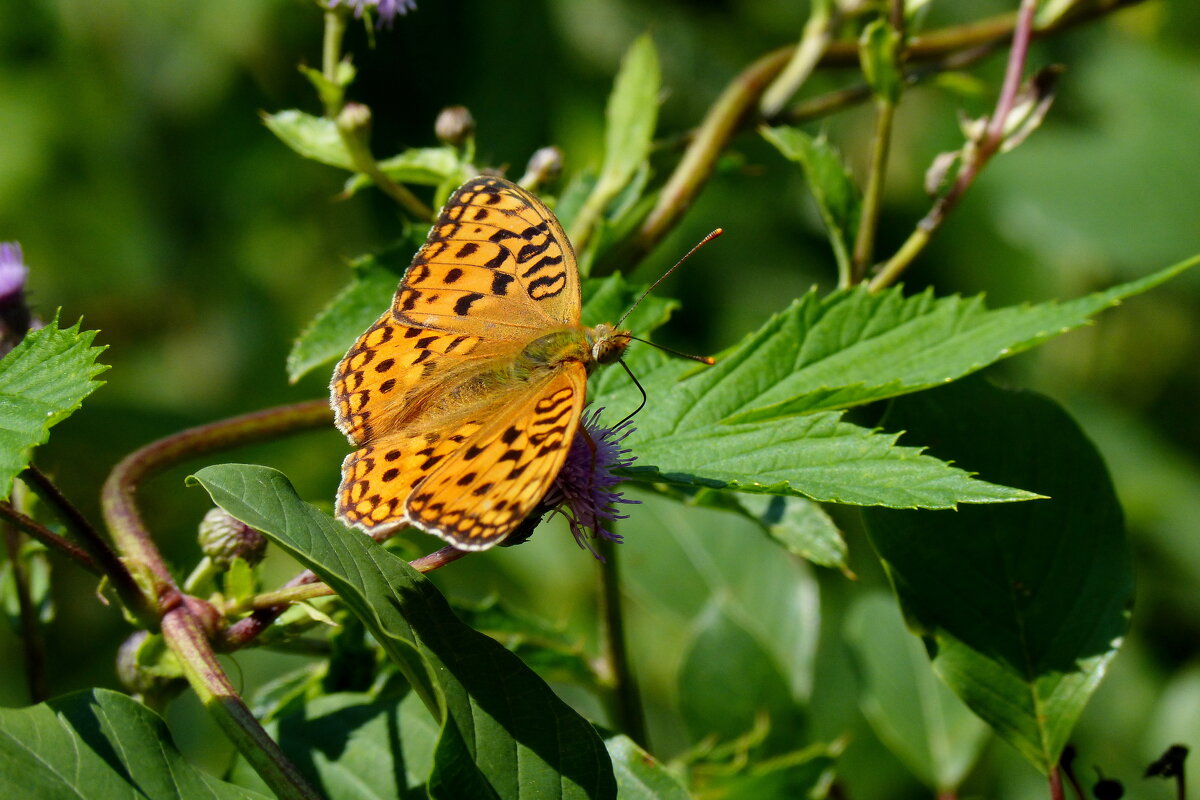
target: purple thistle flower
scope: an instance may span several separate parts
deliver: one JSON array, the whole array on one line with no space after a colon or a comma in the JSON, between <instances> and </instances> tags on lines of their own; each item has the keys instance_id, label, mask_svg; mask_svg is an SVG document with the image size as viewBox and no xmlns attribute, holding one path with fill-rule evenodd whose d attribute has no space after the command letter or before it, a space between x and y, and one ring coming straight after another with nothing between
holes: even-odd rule
<instances>
[{"instance_id":1,"label":"purple thistle flower","mask_svg":"<svg viewBox=\"0 0 1200 800\"><path fill-rule=\"evenodd\" d=\"M366 8L372 8L378 16L376 28L382 28L386 22L387 27L391 28L396 17L416 10L416 0L329 0L329 7L333 8L342 5L353 8L356 18L361 18Z\"/></svg>"},{"instance_id":2,"label":"purple thistle flower","mask_svg":"<svg viewBox=\"0 0 1200 800\"><path fill-rule=\"evenodd\" d=\"M581 548L586 547L598 560L604 560L589 542L590 537L602 537L610 541L621 542L622 537L607 530L603 525L609 521L627 518L626 514L617 513L615 507L618 503L637 504L641 501L628 499L612 489L622 480L612 471L630 466L635 459L630 450L620 446L624 439L635 430L628 419L613 428L602 427L598 421L602 408L583 415L564 465L541 504L562 514L567 520L573 535Z\"/></svg>"}]
</instances>

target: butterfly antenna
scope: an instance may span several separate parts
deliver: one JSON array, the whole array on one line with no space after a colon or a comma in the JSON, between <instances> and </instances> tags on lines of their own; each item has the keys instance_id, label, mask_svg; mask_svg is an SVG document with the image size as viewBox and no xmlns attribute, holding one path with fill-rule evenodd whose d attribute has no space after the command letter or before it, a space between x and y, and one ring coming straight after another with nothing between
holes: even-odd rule
<instances>
[{"instance_id":1,"label":"butterfly antenna","mask_svg":"<svg viewBox=\"0 0 1200 800\"><path fill-rule=\"evenodd\" d=\"M641 394L641 401L636 409L621 420L613 429L619 429L623 424L631 419L637 414L646 406L648 398L644 389L632 371L628 366L623 359L618 359L618 362L623 368L629 376Z\"/></svg>"},{"instance_id":2,"label":"butterfly antenna","mask_svg":"<svg viewBox=\"0 0 1200 800\"><path fill-rule=\"evenodd\" d=\"M670 354L691 360L710 366L716 363L712 357L695 355L672 349L629 334L622 333L621 335L625 338L643 343Z\"/></svg>"},{"instance_id":3,"label":"butterfly antenna","mask_svg":"<svg viewBox=\"0 0 1200 800\"><path fill-rule=\"evenodd\" d=\"M701 247L724 233L722 228L717 228L711 232L686 253L679 261L656 280L618 320L614 327L619 328L624 321L641 302L664 280Z\"/></svg>"}]
</instances>

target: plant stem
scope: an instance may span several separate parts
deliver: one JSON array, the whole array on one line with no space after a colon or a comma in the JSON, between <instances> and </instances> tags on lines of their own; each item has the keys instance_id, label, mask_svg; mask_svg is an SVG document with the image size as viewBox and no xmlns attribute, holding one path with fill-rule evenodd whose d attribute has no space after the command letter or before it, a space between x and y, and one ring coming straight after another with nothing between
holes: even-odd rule
<instances>
[{"instance_id":1,"label":"plant stem","mask_svg":"<svg viewBox=\"0 0 1200 800\"><path fill-rule=\"evenodd\" d=\"M649 748L645 718L639 690L629 660L621 602L619 561L616 543L605 537L597 539L597 551L606 561L599 569L602 630L602 659L612 684L612 696L611 711L615 727L644 748Z\"/></svg>"},{"instance_id":2,"label":"plant stem","mask_svg":"<svg viewBox=\"0 0 1200 800\"><path fill-rule=\"evenodd\" d=\"M764 91L760 104L760 111L763 117L769 119L775 117L799 90L819 63L823 53L830 43L840 19L835 1L822 4L814 4L814 9L802 32L800 40L794 49L790 59L779 75Z\"/></svg>"},{"instance_id":3,"label":"plant stem","mask_svg":"<svg viewBox=\"0 0 1200 800\"><path fill-rule=\"evenodd\" d=\"M180 462L210 452L329 424L332 414L324 399L264 410L186 430L147 445L126 457L110 472L102 491L102 509L117 546L133 569L146 578L147 604L158 611L162 620L144 620L149 628L157 622L167 642L182 664L185 675L202 702L244 756L280 798L319 798L253 717L225 675L201 626L188 607L141 517L135 499L138 486L151 475Z\"/></svg>"},{"instance_id":4,"label":"plant stem","mask_svg":"<svg viewBox=\"0 0 1200 800\"><path fill-rule=\"evenodd\" d=\"M70 542L16 509L7 503L0 503L0 516L13 524L49 548L66 556L75 562L79 566L99 577L103 577L105 573L96 563L86 551ZM134 585L132 598L135 602L141 599L140 591Z\"/></svg>"},{"instance_id":5,"label":"plant stem","mask_svg":"<svg viewBox=\"0 0 1200 800\"><path fill-rule=\"evenodd\" d=\"M892 284L924 248L934 233L953 209L984 167L999 150L1004 140L1005 126L1020 87L1033 29L1037 0L1022 0L1019 10L1004 81L994 110L982 137L962 165L951 188L936 200L928 213L918 223L913 232L894 255L885 263L869 284L870 291L878 291Z\"/></svg>"},{"instance_id":6,"label":"plant stem","mask_svg":"<svg viewBox=\"0 0 1200 800\"><path fill-rule=\"evenodd\" d=\"M710 109L660 195L657 203L627 244L605 258L606 264L636 264L650 252L682 218L712 174L717 160L735 134L745 127L758 124L757 105L763 93L791 60L796 48L786 47L769 53L756 60L734 79ZM972 23L928 32L909 41L905 53L909 63L937 60L958 52L995 44L1009 38L1018 24L1018 14L1008 13ZM1048 36L1141 2L1143 0L1103 0L1076 12L1063 15L1049 25L1030 32L1035 37ZM830 42L816 66L852 66L858 64L858 48L856 42Z\"/></svg>"},{"instance_id":7,"label":"plant stem","mask_svg":"<svg viewBox=\"0 0 1200 800\"><path fill-rule=\"evenodd\" d=\"M372 182L418 220L428 221L433 219L433 211L402 184L396 183L382 171L367 144L367 128L348 125L342 114L345 107L343 91L337 75L341 57L341 50L346 24L345 15L339 10L327 9L324 18L325 22L322 53L322 72L327 82L340 88L336 95L325 97L325 116L334 123L355 169L370 178Z\"/></svg>"},{"instance_id":8,"label":"plant stem","mask_svg":"<svg viewBox=\"0 0 1200 800\"><path fill-rule=\"evenodd\" d=\"M1065 800L1065 794L1063 788L1060 771L1056 765L1051 768L1048 778L1049 792L1051 800Z\"/></svg>"},{"instance_id":9,"label":"plant stem","mask_svg":"<svg viewBox=\"0 0 1200 800\"><path fill-rule=\"evenodd\" d=\"M26 681L31 703L39 703L49 698L44 641L38 619L37 609L33 602L24 561L21 557L21 534L12 524L5 524L3 528L4 541L18 604L21 630L21 638Z\"/></svg>"},{"instance_id":10,"label":"plant stem","mask_svg":"<svg viewBox=\"0 0 1200 800\"><path fill-rule=\"evenodd\" d=\"M149 607L143 605L144 598L141 589L128 569L99 531L42 471L32 464L18 476L64 524L90 557L86 563L78 558L78 548L73 545L62 547L45 539L37 532L17 521L27 532L71 557L89 570L107 577L123 602L135 613L148 611ZM62 541L60 537L41 526L36 526L57 540Z\"/></svg>"},{"instance_id":11,"label":"plant stem","mask_svg":"<svg viewBox=\"0 0 1200 800\"><path fill-rule=\"evenodd\" d=\"M188 680L202 703L261 777L280 798L311 800L320 800L320 796L307 782L286 757L280 748L266 733L237 693L215 656L200 625L183 603L163 615L161 629L168 644L178 657Z\"/></svg>"},{"instance_id":12,"label":"plant stem","mask_svg":"<svg viewBox=\"0 0 1200 800\"><path fill-rule=\"evenodd\" d=\"M863 198L862 210L852 258L852 274L848 283L858 283L865 274L871 261L874 248L874 239L879 217L896 107L896 103L881 99L878 106L868 179ZM840 288L847 288L840 282Z\"/></svg>"},{"instance_id":13,"label":"plant stem","mask_svg":"<svg viewBox=\"0 0 1200 800\"><path fill-rule=\"evenodd\" d=\"M231 652L247 645L260 635L286 610L290 601L332 594L332 590L317 584L318 579L312 572L306 570L290 580L282 589L257 596L252 602L253 613L219 633L216 646L220 652ZM408 563L420 573L426 573L469 555L469 551L460 550L451 546L447 546Z\"/></svg>"}]
</instances>

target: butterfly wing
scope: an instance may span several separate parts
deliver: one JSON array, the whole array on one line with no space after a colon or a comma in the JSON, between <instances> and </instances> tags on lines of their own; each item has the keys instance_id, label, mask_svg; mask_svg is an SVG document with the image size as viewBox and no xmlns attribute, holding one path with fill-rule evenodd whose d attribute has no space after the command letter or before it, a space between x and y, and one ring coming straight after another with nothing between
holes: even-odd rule
<instances>
[{"instance_id":1,"label":"butterfly wing","mask_svg":"<svg viewBox=\"0 0 1200 800\"><path fill-rule=\"evenodd\" d=\"M580 312L580 288L574 252L559 222L540 200L510 181L482 175L463 184L448 201L423 247L418 251L395 298L393 313L397 320L412 325L465 334L531 340L531 334L559 324L578 325Z\"/></svg>"},{"instance_id":2,"label":"butterfly wing","mask_svg":"<svg viewBox=\"0 0 1200 800\"><path fill-rule=\"evenodd\" d=\"M450 198L399 285L392 308L360 337L335 370L330 396L338 427L358 449L345 458L337 502L338 517L371 533L410 522L467 549L482 549L500 540L516 527L545 492L564 459L583 404L587 370L574 361L548 372L545 381L499 381L486 379L546 330L579 323L580 289L574 253L559 223L541 201L518 186L498 178L483 176L464 183Z\"/></svg>"},{"instance_id":3,"label":"butterfly wing","mask_svg":"<svg viewBox=\"0 0 1200 800\"><path fill-rule=\"evenodd\" d=\"M580 362L570 362L541 381L528 384L523 392L487 419L476 413L446 428L446 435L423 434L406 431L381 438L347 457L337 514L349 523L373 532L408 522L437 535L461 549L480 550L498 543L516 528L543 497L564 462L580 419L586 388L586 370Z\"/></svg>"}]
</instances>

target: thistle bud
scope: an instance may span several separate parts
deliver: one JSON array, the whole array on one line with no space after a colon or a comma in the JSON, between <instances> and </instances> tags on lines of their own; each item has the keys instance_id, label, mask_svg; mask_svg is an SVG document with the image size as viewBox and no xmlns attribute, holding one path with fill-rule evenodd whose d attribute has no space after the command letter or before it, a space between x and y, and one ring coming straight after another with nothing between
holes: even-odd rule
<instances>
[{"instance_id":1,"label":"thistle bud","mask_svg":"<svg viewBox=\"0 0 1200 800\"><path fill-rule=\"evenodd\" d=\"M258 563L264 557L268 541L262 533L239 521L220 508L212 508L205 516L199 527L199 543L204 554L215 564L222 569L228 569L236 558L240 557L252 566Z\"/></svg>"},{"instance_id":2,"label":"thistle bud","mask_svg":"<svg viewBox=\"0 0 1200 800\"><path fill-rule=\"evenodd\" d=\"M165 700L179 693L186 685L179 662L160 636L153 635L142 629L130 635L119 647L116 662L116 671L120 682L130 692L148 698L155 697Z\"/></svg>"},{"instance_id":3,"label":"thistle bud","mask_svg":"<svg viewBox=\"0 0 1200 800\"><path fill-rule=\"evenodd\" d=\"M438 139L445 144L461 148L475 133L475 121L469 110L465 106L457 105L445 108L439 114L435 123L435 133Z\"/></svg>"},{"instance_id":4,"label":"thistle bud","mask_svg":"<svg viewBox=\"0 0 1200 800\"><path fill-rule=\"evenodd\" d=\"M357 133L368 131L372 120L372 113L368 106L358 103L350 102L345 105L337 117L337 123L340 128Z\"/></svg>"}]
</instances>

